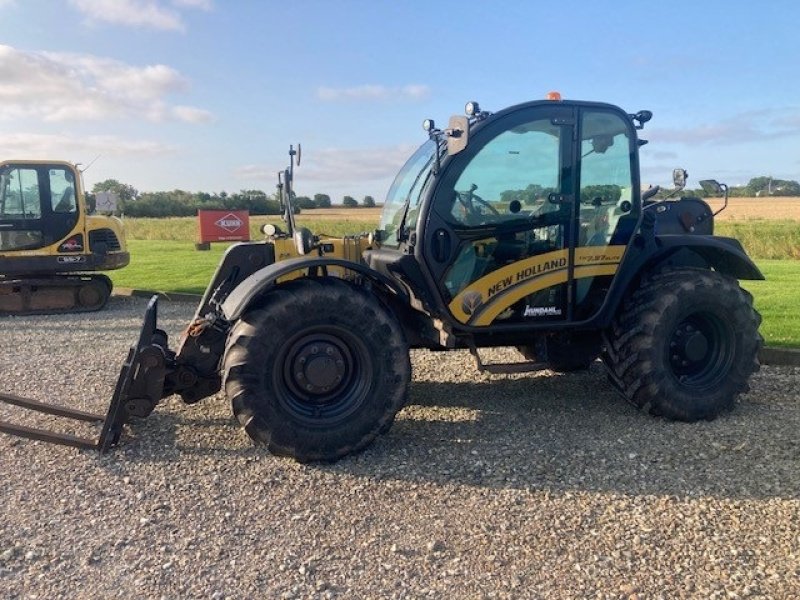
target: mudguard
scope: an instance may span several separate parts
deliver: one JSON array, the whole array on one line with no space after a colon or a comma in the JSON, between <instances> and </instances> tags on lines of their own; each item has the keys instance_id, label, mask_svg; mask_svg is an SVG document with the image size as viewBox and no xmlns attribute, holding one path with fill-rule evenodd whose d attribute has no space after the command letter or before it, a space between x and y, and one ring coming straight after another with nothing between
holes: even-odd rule
<instances>
[{"instance_id":1,"label":"mudguard","mask_svg":"<svg viewBox=\"0 0 800 600\"><path fill-rule=\"evenodd\" d=\"M630 244L612 284L599 316L600 326L605 326L612 320L620 303L634 280L645 272L665 266L682 266L706 268L710 267L719 272L741 280L761 280L765 279L760 270L748 256L739 242L735 239L716 236L674 235L670 234L651 237L639 235Z\"/></svg>"},{"instance_id":2,"label":"mudguard","mask_svg":"<svg viewBox=\"0 0 800 600\"><path fill-rule=\"evenodd\" d=\"M305 271L310 277L314 273L324 273L327 268L334 267L357 273L367 278L407 300L407 295L394 280L362 264L342 259L323 257L312 258L302 257L285 260L272 264L253 273L235 287L221 304L221 308L224 316L228 321L236 321L251 303L265 291L274 286L279 278L298 272Z\"/></svg>"},{"instance_id":3,"label":"mudguard","mask_svg":"<svg viewBox=\"0 0 800 600\"><path fill-rule=\"evenodd\" d=\"M666 257L673 254L679 250L685 249L693 252L702 258L717 271L741 280L763 280L764 276L759 269L746 253L737 239L717 236L663 235L656 238L657 253L653 258L661 256Z\"/></svg>"}]
</instances>

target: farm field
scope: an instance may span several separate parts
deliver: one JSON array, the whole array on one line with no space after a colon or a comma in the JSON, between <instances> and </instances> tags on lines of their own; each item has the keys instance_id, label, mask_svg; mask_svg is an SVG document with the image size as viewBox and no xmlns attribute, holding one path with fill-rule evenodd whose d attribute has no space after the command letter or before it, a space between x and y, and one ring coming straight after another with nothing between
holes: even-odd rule
<instances>
[{"instance_id":1,"label":"farm field","mask_svg":"<svg viewBox=\"0 0 800 600\"><path fill-rule=\"evenodd\" d=\"M297 223L312 230L316 234L322 233L334 236L340 236L374 229L380 218L380 208L350 209L343 208L339 209L325 209L305 210L295 218ZM124 218L127 237L131 240L155 240L196 241L198 230L197 220L193 217L169 217L167 218ZM285 228L280 216L250 216L250 236L252 240L262 239L261 226L266 223L271 223Z\"/></svg>"},{"instance_id":2,"label":"farm field","mask_svg":"<svg viewBox=\"0 0 800 600\"><path fill-rule=\"evenodd\" d=\"M787 220L800 221L800 197L786 197L750 198L738 197L729 199L728 207L716 217L717 220L728 221L751 220ZM706 199L714 211L721 208L723 204L722 199Z\"/></svg>"}]
</instances>

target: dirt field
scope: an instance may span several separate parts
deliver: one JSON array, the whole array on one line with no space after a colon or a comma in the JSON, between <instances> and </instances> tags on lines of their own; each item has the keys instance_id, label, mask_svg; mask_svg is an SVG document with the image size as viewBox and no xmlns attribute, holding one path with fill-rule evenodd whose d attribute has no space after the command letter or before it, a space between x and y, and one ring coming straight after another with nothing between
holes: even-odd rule
<instances>
[{"instance_id":1,"label":"dirt field","mask_svg":"<svg viewBox=\"0 0 800 600\"><path fill-rule=\"evenodd\" d=\"M795 220L800 221L800 197L785 197L779 198L731 198L727 208L717 218L723 220L751 220L755 219L776 220ZM304 218L327 220L352 219L377 222L381 213L382 207L349 209L342 207L336 207L329 209L315 209L303 210L301 214ZM709 199L709 203L715 211L722 206L722 199Z\"/></svg>"},{"instance_id":2,"label":"dirt field","mask_svg":"<svg viewBox=\"0 0 800 600\"><path fill-rule=\"evenodd\" d=\"M382 207L366 208L347 208L339 206L327 209L305 209L300 213L302 218L325 220L360 220L369 221L377 223L380 219ZM800 216L800 208L798 208L798 213ZM800 207L800 200L797 205Z\"/></svg>"},{"instance_id":3,"label":"dirt field","mask_svg":"<svg viewBox=\"0 0 800 600\"><path fill-rule=\"evenodd\" d=\"M752 220L756 219L775 220L795 220L800 221L800 198L795 197L773 198L731 198L727 208L715 218L722 220ZM711 199L707 201L715 211L723 206L722 199Z\"/></svg>"}]
</instances>

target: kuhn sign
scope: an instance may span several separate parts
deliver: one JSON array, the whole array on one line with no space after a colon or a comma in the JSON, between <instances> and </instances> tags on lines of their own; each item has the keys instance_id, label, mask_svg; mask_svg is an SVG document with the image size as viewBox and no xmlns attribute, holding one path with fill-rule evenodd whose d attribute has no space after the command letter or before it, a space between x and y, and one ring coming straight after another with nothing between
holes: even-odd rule
<instances>
[{"instance_id":1,"label":"kuhn sign","mask_svg":"<svg viewBox=\"0 0 800 600\"><path fill-rule=\"evenodd\" d=\"M233 241L249 241L249 211L232 211L198 210L199 242Z\"/></svg>"}]
</instances>

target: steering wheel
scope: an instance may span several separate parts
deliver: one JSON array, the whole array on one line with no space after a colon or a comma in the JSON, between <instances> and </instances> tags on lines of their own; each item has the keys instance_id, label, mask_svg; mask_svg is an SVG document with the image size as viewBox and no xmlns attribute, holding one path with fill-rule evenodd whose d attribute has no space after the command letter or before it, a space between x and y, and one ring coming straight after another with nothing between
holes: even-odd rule
<instances>
[{"instance_id":1,"label":"steering wheel","mask_svg":"<svg viewBox=\"0 0 800 600\"><path fill-rule=\"evenodd\" d=\"M465 210L467 218L476 221L481 219L485 216L486 212L481 209L481 207L485 208L490 213L499 217L499 212L496 208L473 192L477 189L477 184L471 184L469 191L463 192L455 191L456 197Z\"/></svg>"}]
</instances>

